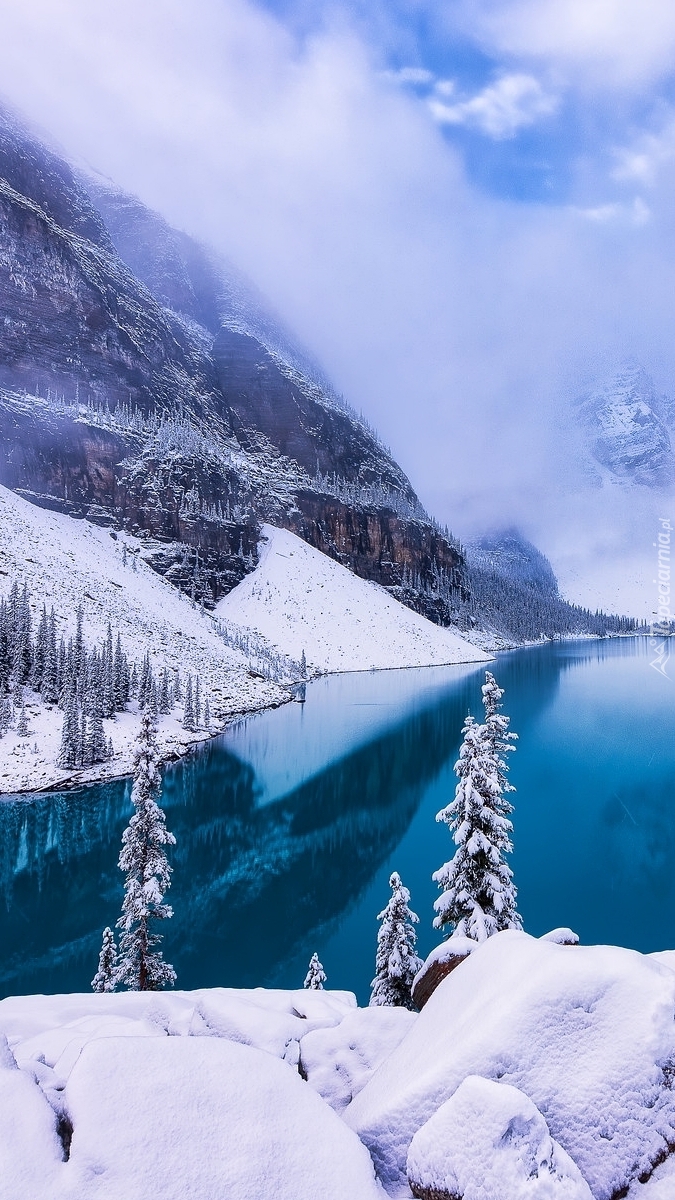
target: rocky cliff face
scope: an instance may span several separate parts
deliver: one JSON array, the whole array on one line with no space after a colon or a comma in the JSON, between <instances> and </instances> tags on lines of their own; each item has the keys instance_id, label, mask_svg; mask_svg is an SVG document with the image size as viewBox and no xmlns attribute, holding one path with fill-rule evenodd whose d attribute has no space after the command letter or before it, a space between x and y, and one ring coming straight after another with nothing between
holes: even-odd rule
<instances>
[{"instance_id":1,"label":"rocky cliff face","mask_svg":"<svg viewBox=\"0 0 675 1200\"><path fill-rule=\"evenodd\" d=\"M401 599L443 623L451 619L465 592L462 555L456 543L436 529L422 509L409 481L370 429L336 396L319 370L295 346L250 287L228 265L122 192L78 176L6 112L0 114L0 482L40 504L107 524L125 526L146 540L146 557L160 571L209 605L226 593L254 563L259 521L286 525L363 576L396 589Z\"/></svg>"}]
</instances>

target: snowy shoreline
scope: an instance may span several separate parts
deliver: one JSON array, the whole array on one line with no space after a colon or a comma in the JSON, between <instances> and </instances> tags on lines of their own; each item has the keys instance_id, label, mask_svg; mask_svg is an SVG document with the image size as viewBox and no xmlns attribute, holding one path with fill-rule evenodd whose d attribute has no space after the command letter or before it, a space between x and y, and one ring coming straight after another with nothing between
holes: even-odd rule
<instances>
[{"instance_id":1,"label":"snowy shoreline","mask_svg":"<svg viewBox=\"0 0 675 1200\"><path fill-rule=\"evenodd\" d=\"M40 508L0 486L0 575L5 577L6 601L14 583L25 596L27 631L34 642L41 621L50 621L54 645L67 644L76 636L77 615L81 612L85 649L102 653L106 640L120 638L122 652L140 676L145 662L159 686L160 679L200 682L202 706L208 701L209 719L188 722L183 713L184 696L177 693L159 713L157 737L161 762L175 761L240 719L292 701L298 680L330 673L489 661L489 657L453 631L440 628L393 600L384 589L361 579L286 531L268 528L259 566L210 615L155 571L143 557L151 548L141 539ZM139 718L137 693L102 719L102 731L113 752L107 757L75 757L58 767L65 713L54 701L60 691L42 694L40 682L28 671L22 678L19 701L12 693L11 711L0 724L0 798L74 789L130 775ZM293 614L293 630L269 620L270 612ZM269 560L275 563L274 590L267 571ZM84 722L85 711L78 693L79 721ZM306 648L306 671L300 663Z\"/></svg>"}]
</instances>

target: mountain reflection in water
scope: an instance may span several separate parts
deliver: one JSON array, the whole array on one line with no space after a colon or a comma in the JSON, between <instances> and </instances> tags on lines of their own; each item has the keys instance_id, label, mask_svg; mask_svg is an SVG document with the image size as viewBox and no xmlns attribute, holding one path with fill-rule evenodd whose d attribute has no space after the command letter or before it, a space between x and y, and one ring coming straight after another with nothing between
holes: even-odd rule
<instances>
[{"instance_id":1,"label":"mountain reflection in water","mask_svg":"<svg viewBox=\"0 0 675 1200\"><path fill-rule=\"evenodd\" d=\"M389 872L400 870L420 917L420 949L424 954L435 942L430 911L436 892L429 875L453 850L445 828L434 823L435 811L451 797L461 726L468 710L479 716L483 668L467 667L330 677L308 687L306 702L252 718L164 772L162 803L178 843L172 853L174 919L163 924L165 954L177 969L179 986L300 986L311 951L317 949L334 987L353 987L365 999L373 969L377 912L387 901ZM517 788L513 863L526 927L536 934L559 923L575 925L584 940L615 940L650 950L675 942L672 872L668 871L675 821L668 799L675 773L673 684L649 670L645 641L561 643L503 655L493 665L520 743L510 765ZM129 780L27 799L7 799L0 804L0 993L86 990L95 970L102 929L119 915L123 881L117 865L121 835L131 813Z\"/></svg>"}]
</instances>

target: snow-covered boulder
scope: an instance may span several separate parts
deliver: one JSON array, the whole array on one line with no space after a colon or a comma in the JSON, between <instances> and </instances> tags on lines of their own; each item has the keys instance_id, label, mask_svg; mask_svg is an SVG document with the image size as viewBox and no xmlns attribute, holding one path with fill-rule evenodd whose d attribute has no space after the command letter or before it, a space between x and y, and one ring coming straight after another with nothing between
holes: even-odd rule
<instances>
[{"instance_id":1,"label":"snow-covered boulder","mask_svg":"<svg viewBox=\"0 0 675 1200\"><path fill-rule=\"evenodd\" d=\"M58 1181L62 1170L63 1146L57 1134L57 1118L36 1081L18 1068L4 1036L0 1033L0 1195L8 1200L44 1200L57 1194Z\"/></svg>"},{"instance_id":2,"label":"snow-covered boulder","mask_svg":"<svg viewBox=\"0 0 675 1200\"><path fill-rule=\"evenodd\" d=\"M675 1057L675 972L647 956L614 947L566 947L508 930L479 945L462 965L439 985L408 1034L343 1113L345 1121L359 1134L372 1153L378 1174L389 1191L405 1186L406 1158L413 1136L470 1074L511 1084L527 1094L545 1118L551 1134L570 1155L589 1184L595 1200L607 1200L655 1165L675 1140L675 1090L671 1087Z\"/></svg>"},{"instance_id":3,"label":"snow-covered boulder","mask_svg":"<svg viewBox=\"0 0 675 1200\"><path fill-rule=\"evenodd\" d=\"M8 997L0 1001L0 1032L5 1034L20 1066L45 1073L46 1066L54 1071L61 1088L84 1045L95 1038L106 1036L202 1036L223 1038L245 1044L297 1063L299 1042L309 1032L321 1027L338 1025L345 1015L356 1010L356 999L353 993L334 991L211 988L192 991L99 993L45 996Z\"/></svg>"},{"instance_id":4,"label":"snow-covered boulder","mask_svg":"<svg viewBox=\"0 0 675 1200\"><path fill-rule=\"evenodd\" d=\"M249 1200L266 1197L282 1200L382 1200L367 1151L353 1133L291 1067L261 1051L221 1039L185 1037L104 1039L89 1042L70 1075L65 1100L73 1129L63 1200L187 1200ZM47 1190L12 1194L12 1200L47 1200Z\"/></svg>"},{"instance_id":5,"label":"snow-covered boulder","mask_svg":"<svg viewBox=\"0 0 675 1200\"><path fill-rule=\"evenodd\" d=\"M469 1075L456 1091L418 1131L413 1138L407 1155L407 1175L413 1195L421 1200L587 1200L592 1200L591 1190L571 1158L551 1137L545 1120L530 1099L515 1087Z\"/></svg>"},{"instance_id":6,"label":"snow-covered boulder","mask_svg":"<svg viewBox=\"0 0 675 1200\"><path fill-rule=\"evenodd\" d=\"M410 1031L417 1015L402 1007L377 1006L349 1012L337 1026L318 1028L305 1034L300 1044L300 1070L308 1082L337 1112L341 1112L365 1085L372 1074Z\"/></svg>"},{"instance_id":7,"label":"snow-covered boulder","mask_svg":"<svg viewBox=\"0 0 675 1200\"><path fill-rule=\"evenodd\" d=\"M540 940L552 942L556 944L570 946L579 944L579 936L568 927L558 927L541 936Z\"/></svg>"},{"instance_id":8,"label":"snow-covered boulder","mask_svg":"<svg viewBox=\"0 0 675 1200\"><path fill-rule=\"evenodd\" d=\"M475 940L461 936L456 936L444 941L429 954L414 978L412 988L412 998L417 1008L421 1010L442 980L466 959L478 944Z\"/></svg>"}]
</instances>

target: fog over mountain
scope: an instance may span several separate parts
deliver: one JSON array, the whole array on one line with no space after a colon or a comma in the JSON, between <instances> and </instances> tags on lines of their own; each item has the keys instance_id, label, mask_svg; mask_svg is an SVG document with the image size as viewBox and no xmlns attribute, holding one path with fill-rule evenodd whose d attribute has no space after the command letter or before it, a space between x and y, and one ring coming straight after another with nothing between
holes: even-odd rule
<instances>
[{"instance_id":1,"label":"fog over mountain","mask_svg":"<svg viewBox=\"0 0 675 1200\"><path fill-rule=\"evenodd\" d=\"M321 364L337 389L378 428L430 511L464 538L515 524L551 557L571 598L615 607L631 561L631 609L648 616L649 563L658 516L668 515L671 483L663 471L657 484L625 475L597 483L583 464L586 435L569 411L574 399L603 386L629 354L645 367L658 395L674 393L671 193L675 143L668 46L672 41L671 21L651 7L638 22L638 5L589 3L585 21L575 0L565 0L566 18L546 3L532 20L525 3L461 3L441 15L423 2L414 12L353 4L328 7L200 0L189 8L160 0L140 6L118 0L98 11L78 0L53 5L7 0L0 57L4 93L78 161L110 178L179 227L215 246L251 278Z\"/></svg>"}]
</instances>

